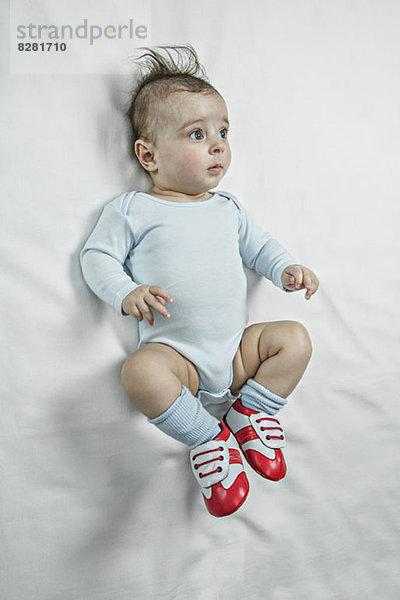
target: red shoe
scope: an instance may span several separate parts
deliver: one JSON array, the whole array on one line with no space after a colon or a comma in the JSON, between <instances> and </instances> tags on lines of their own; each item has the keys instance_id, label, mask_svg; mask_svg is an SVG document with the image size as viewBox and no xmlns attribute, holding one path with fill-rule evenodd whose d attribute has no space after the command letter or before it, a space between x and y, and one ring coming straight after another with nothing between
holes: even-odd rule
<instances>
[{"instance_id":1,"label":"red shoe","mask_svg":"<svg viewBox=\"0 0 400 600\"><path fill-rule=\"evenodd\" d=\"M203 498L206 506L211 515L218 517L228 516L238 510L246 499L249 492L249 483L244 469L240 450L235 438L223 422L220 422L222 431L216 438L197 447L190 452L190 461L193 472L202 489Z\"/></svg>"},{"instance_id":2,"label":"red shoe","mask_svg":"<svg viewBox=\"0 0 400 600\"><path fill-rule=\"evenodd\" d=\"M286 475L286 465L281 448L285 446L285 439L284 432L278 420L273 416L247 408L237 399L225 415L224 420L236 438L243 452L246 459L253 469L261 476L271 480L278 481Z\"/></svg>"}]
</instances>

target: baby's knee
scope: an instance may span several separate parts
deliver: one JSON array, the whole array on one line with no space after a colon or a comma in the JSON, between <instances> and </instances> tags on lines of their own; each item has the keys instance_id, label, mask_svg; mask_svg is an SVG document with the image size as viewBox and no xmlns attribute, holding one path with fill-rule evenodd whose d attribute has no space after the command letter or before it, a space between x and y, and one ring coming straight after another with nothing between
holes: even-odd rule
<instances>
[{"instance_id":1,"label":"baby's knee","mask_svg":"<svg viewBox=\"0 0 400 600\"><path fill-rule=\"evenodd\" d=\"M121 378L124 385L126 385L133 381L140 382L154 378L158 372L162 369L162 356L157 356L155 352L145 351L142 348L134 352L124 363L121 370Z\"/></svg>"},{"instance_id":2,"label":"baby's knee","mask_svg":"<svg viewBox=\"0 0 400 600\"><path fill-rule=\"evenodd\" d=\"M287 321L287 335L286 340L288 347L293 349L296 353L301 354L302 357L308 361L311 357L312 353L312 343L308 332L304 325L299 322L295 321Z\"/></svg>"},{"instance_id":3,"label":"baby's knee","mask_svg":"<svg viewBox=\"0 0 400 600\"><path fill-rule=\"evenodd\" d=\"M153 418L164 412L181 393L182 384L174 373L174 366L173 361L166 351L154 346L147 347L143 346L129 357L122 366L121 373L122 386L132 403L149 418Z\"/></svg>"}]
</instances>

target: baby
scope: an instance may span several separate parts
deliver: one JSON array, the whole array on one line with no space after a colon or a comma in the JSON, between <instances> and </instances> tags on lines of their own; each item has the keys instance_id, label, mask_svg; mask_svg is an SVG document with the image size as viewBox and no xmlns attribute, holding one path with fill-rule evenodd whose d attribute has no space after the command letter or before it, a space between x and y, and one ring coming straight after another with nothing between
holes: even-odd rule
<instances>
[{"instance_id":1,"label":"baby","mask_svg":"<svg viewBox=\"0 0 400 600\"><path fill-rule=\"evenodd\" d=\"M153 182L148 192L131 191L124 193L106 205L95 228L81 252L81 263L84 276L91 289L123 315L132 315L139 323L139 347L122 366L122 384L130 401L160 430L189 447L191 468L201 488L206 507L213 516L222 517L234 513L246 500L250 488L242 458L262 477L275 481L285 477L286 466L283 454L284 432L276 416L299 381L310 359L312 349L307 330L299 322L288 321L255 323L247 327L246 279L243 264L270 280L281 289L291 291L304 289L307 300L318 290L318 279L312 271L298 264L283 247L251 219L237 199L228 192L214 191L229 168L231 155L228 138L229 124L227 108L223 98L209 82L192 47L150 48L138 59L142 73L128 112L132 127L135 155ZM232 402L222 421L211 415L204 406L228 400Z\"/></svg>"}]
</instances>

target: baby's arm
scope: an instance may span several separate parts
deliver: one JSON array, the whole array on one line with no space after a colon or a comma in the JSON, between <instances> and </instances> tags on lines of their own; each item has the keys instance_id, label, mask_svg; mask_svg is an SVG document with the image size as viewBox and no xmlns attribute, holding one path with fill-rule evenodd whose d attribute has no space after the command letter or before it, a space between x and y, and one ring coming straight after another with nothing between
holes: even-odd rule
<instances>
[{"instance_id":1,"label":"baby's arm","mask_svg":"<svg viewBox=\"0 0 400 600\"><path fill-rule=\"evenodd\" d=\"M82 272L87 284L97 296L120 312L123 299L138 286L125 271L123 266L127 256L134 244L132 232L124 216L113 201L105 206L93 230L80 254Z\"/></svg>"},{"instance_id":2,"label":"baby's arm","mask_svg":"<svg viewBox=\"0 0 400 600\"><path fill-rule=\"evenodd\" d=\"M249 268L268 279L281 289L285 289L282 280L282 274L285 268L296 263L295 259L288 252L279 242L250 218L245 210L236 199L232 198L238 210L239 222L238 236L240 253L244 264Z\"/></svg>"},{"instance_id":3,"label":"baby's arm","mask_svg":"<svg viewBox=\"0 0 400 600\"><path fill-rule=\"evenodd\" d=\"M164 300L171 301L170 296L166 290L160 286L146 285L141 285L133 280L124 269L125 260L135 245L135 240L129 223L122 208L123 195L114 201L106 205L94 229L81 252L81 264L83 276L92 291L104 301L110 304L120 313L133 315L139 321L145 317L151 324L153 317L150 306L154 308L166 318L168 313L164 307Z\"/></svg>"},{"instance_id":4,"label":"baby's arm","mask_svg":"<svg viewBox=\"0 0 400 600\"><path fill-rule=\"evenodd\" d=\"M282 245L253 221L236 199L233 199L239 210L239 242L241 254L244 264L270 280L277 286L284 290L295 291L302 289L306 289L305 299L309 299L317 291L319 284L317 276L308 268L298 264Z\"/></svg>"}]
</instances>

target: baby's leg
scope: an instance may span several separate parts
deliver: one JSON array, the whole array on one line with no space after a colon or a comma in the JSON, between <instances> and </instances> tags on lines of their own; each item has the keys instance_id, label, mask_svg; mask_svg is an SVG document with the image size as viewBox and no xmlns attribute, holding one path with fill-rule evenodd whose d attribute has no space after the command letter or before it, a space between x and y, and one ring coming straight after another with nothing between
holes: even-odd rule
<instances>
[{"instance_id":1,"label":"baby's leg","mask_svg":"<svg viewBox=\"0 0 400 600\"><path fill-rule=\"evenodd\" d=\"M144 414L148 417L149 421L165 433L192 448L210 440L220 433L221 429L216 418L206 411L199 400L195 395L198 391L199 377L193 364L172 348L164 344L150 343L133 353L123 365L121 374L123 386L132 403Z\"/></svg>"},{"instance_id":2,"label":"baby's leg","mask_svg":"<svg viewBox=\"0 0 400 600\"><path fill-rule=\"evenodd\" d=\"M127 359L122 368L121 374L123 386L128 396L137 409L151 419L155 418L169 408L181 392L182 385L186 386L193 395L197 395L199 379L197 372L193 364L172 348L164 344L156 343L150 343L137 350Z\"/></svg>"},{"instance_id":3,"label":"baby's leg","mask_svg":"<svg viewBox=\"0 0 400 600\"><path fill-rule=\"evenodd\" d=\"M122 369L122 382L127 394L135 406L148 417L149 421L172 438L185 444L191 449L190 462L194 474L202 489L203 498L209 512L217 517L226 516L236 511L246 499L249 489L249 485L244 470L237 442L225 424L219 421L207 411L195 395L198 391L199 377L193 364L167 345L156 343L150 343L132 354L125 363Z\"/></svg>"},{"instance_id":4,"label":"baby's leg","mask_svg":"<svg viewBox=\"0 0 400 600\"><path fill-rule=\"evenodd\" d=\"M246 329L235 357L233 367L234 375L231 391L235 394L240 390L241 397L236 401L225 416L225 420L237 439L250 465L263 477L276 481L282 479L286 473L286 465L282 451L285 442L283 429L275 415L287 402L286 398L297 384L303 374L311 356L312 347L307 331L300 323L288 321L254 324Z\"/></svg>"},{"instance_id":5,"label":"baby's leg","mask_svg":"<svg viewBox=\"0 0 400 600\"><path fill-rule=\"evenodd\" d=\"M307 331L300 323L292 321L278 321L280 322L260 323L249 326L244 333L233 363L233 380L231 388L232 393L237 393L250 377L273 393L283 398L287 397L297 385L303 374L311 357L312 345Z\"/></svg>"}]
</instances>

